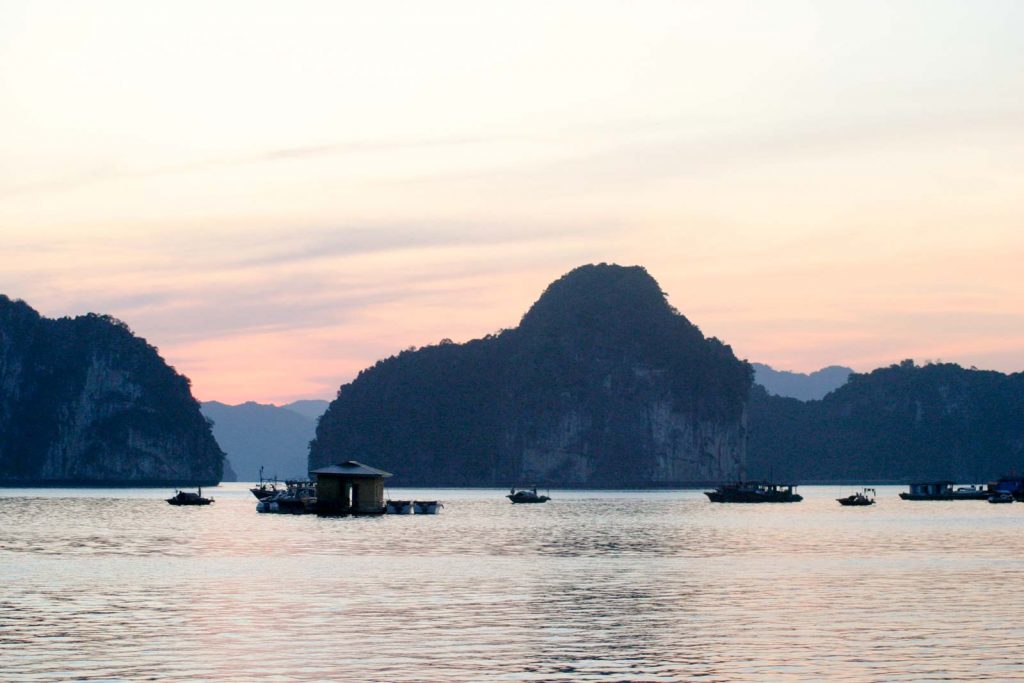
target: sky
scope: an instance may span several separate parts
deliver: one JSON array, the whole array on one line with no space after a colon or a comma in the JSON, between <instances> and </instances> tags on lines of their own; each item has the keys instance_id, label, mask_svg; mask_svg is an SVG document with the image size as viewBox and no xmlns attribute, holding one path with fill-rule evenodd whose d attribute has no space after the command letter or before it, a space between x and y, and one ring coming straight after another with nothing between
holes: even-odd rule
<instances>
[{"instance_id":1,"label":"sky","mask_svg":"<svg viewBox=\"0 0 1024 683\"><path fill-rule=\"evenodd\" d=\"M1016 1L768 2L440 2L254 2L64 2L0 0L0 293L24 300L49 318L99 312L122 319L190 380L198 400L280 402L331 397L363 368L410 346L474 339L515 325L549 283L580 264L602 262L645 266L682 314L747 360L804 372L839 363L864 371L910 358L1015 372L1024 368L1024 4Z\"/></svg>"}]
</instances>

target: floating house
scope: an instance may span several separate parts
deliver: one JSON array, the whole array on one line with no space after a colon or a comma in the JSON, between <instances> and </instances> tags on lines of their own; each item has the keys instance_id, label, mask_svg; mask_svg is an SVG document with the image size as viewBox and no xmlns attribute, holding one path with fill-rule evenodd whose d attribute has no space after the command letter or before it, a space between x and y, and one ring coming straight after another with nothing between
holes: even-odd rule
<instances>
[{"instance_id":1,"label":"floating house","mask_svg":"<svg viewBox=\"0 0 1024 683\"><path fill-rule=\"evenodd\" d=\"M951 500L986 500L991 493L987 487L973 485L954 488L957 483L946 480L942 481L911 483L908 492L899 493L901 499L908 500L942 501Z\"/></svg>"},{"instance_id":2,"label":"floating house","mask_svg":"<svg viewBox=\"0 0 1024 683\"><path fill-rule=\"evenodd\" d=\"M384 479L393 475L389 473L353 460L311 471L316 480L317 514L325 516L383 514L385 510L384 493Z\"/></svg>"},{"instance_id":3,"label":"floating house","mask_svg":"<svg viewBox=\"0 0 1024 683\"><path fill-rule=\"evenodd\" d=\"M937 481L933 482L926 482L910 483L908 492L900 493L900 497L905 500L941 500L952 499L953 485L956 483L952 481Z\"/></svg>"}]
</instances>

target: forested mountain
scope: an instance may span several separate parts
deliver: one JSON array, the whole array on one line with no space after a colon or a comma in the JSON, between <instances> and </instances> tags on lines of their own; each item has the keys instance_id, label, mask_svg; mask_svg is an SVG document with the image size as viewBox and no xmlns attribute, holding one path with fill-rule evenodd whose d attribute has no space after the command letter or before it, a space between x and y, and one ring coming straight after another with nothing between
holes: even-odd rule
<instances>
[{"instance_id":1,"label":"forested mountain","mask_svg":"<svg viewBox=\"0 0 1024 683\"><path fill-rule=\"evenodd\" d=\"M327 409L328 401L305 400L282 406L248 402L237 405L229 405L215 401L202 403L202 413L213 421L213 433L240 481L254 481L258 478L260 467L264 467L264 477L306 478L309 443L314 438L317 418Z\"/></svg>"},{"instance_id":2,"label":"forested mountain","mask_svg":"<svg viewBox=\"0 0 1024 683\"><path fill-rule=\"evenodd\" d=\"M841 366L831 366L809 373L802 373L775 370L770 366L758 363L753 363L755 383L764 387L769 394L794 398L804 401L820 399L830 392L843 385L852 373L852 369Z\"/></svg>"},{"instance_id":3,"label":"forested mountain","mask_svg":"<svg viewBox=\"0 0 1024 683\"><path fill-rule=\"evenodd\" d=\"M953 364L931 364L918 367L910 360L865 374L852 374L847 383L819 401L802 402L794 399L771 396L759 386L751 394L747 472L753 477L766 476L803 481L821 480L896 481L947 479L963 482L984 482L1009 472L1024 470L1024 372L1010 375L989 371L969 370Z\"/></svg>"},{"instance_id":4,"label":"forested mountain","mask_svg":"<svg viewBox=\"0 0 1024 683\"><path fill-rule=\"evenodd\" d=\"M515 483L604 486L643 486L726 479L738 476L744 458L746 409L752 374L749 364L737 360L728 346L709 338L669 305L657 282L642 268L601 264L580 267L552 283L515 328L463 344L444 343L395 355L361 372L353 382L342 387L320 422L310 451L310 468L352 458L395 472L394 484L509 485Z\"/></svg>"},{"instance_id":5,"label":"forested mountain","mask_svg":"<svg viewBox=\"0 0 1024 683\"><path fill-rule=\"evenodd\" d=\"M222 478L223 455L192 396L188 380L166 364L153 347L131 333L125 324L110 317L91 314L75 318L45 319L25 303L0 295L0 480L7 484L68 484L213 485Z\"/></svg>"}]
</instances>

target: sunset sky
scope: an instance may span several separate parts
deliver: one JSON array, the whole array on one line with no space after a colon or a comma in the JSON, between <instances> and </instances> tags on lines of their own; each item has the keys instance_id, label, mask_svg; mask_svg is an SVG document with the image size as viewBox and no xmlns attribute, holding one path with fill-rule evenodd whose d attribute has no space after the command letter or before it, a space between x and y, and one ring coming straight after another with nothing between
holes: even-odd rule
<instances>
[{"instance_id":1,"label":"sunset sky","mask_svg":"<svg viewBox=\"0 0 1024 683\"><path fill-rule=\"evenodd\" d=\"M468 340L514 325L550 282L581 263L644 265L687 318L749 360L801 372L841 363L864 371L907 358L951 361L1006 371L1024 371L1024 1L826 2L252 2L0 2L0 293L23 299L47 317L104 312L124 320L192 381L199 400L286 402L300 398L330 398L362 368L409 346Z\"/></svg>"}]
</instances>

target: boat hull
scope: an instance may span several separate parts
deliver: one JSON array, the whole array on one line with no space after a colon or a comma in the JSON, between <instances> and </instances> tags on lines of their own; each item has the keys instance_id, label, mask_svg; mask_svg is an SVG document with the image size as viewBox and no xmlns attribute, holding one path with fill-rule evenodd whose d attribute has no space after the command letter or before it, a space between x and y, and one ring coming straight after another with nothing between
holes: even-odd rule
<instances>
[{"instance_id":1,"label":"boat hull","mask_svg":"<svg viewBox=\"0 0 1024 683\"><path fill-rule=\"evenodd\" d=\"M902 491L899 495L901 499L911 501L947 501L970 500L987 500L991 494L986 491L980 491L976 492L943 494L914 494Z\"/></svg>"},{"instance_id":2,"label":"boat hull","mask_svg":"<svg viewBox=\"0 0 1024 683\"><path fill-rule=\"evenodd\" d=\"M255 487L250 489L250 492L259 500L263 500L275 495L280 491L276 489L272 489Z\"/></svg>"},{"instance_id":3,"label":"boat hull","mask_svg":"<svg viewBox=\"0 0 1024 683\"><path fill-rule=\"evenodd\" d=\"M724 503L782 503L799 502L803 500L802 496L798 494L787 494L783 493L769 494L739 491L737 492L727 492L711 491L705 493L711 502Z\"/></svg>"}]
</instances>

